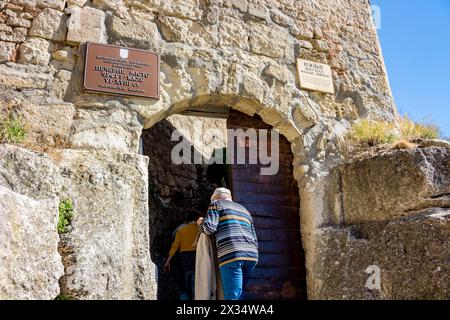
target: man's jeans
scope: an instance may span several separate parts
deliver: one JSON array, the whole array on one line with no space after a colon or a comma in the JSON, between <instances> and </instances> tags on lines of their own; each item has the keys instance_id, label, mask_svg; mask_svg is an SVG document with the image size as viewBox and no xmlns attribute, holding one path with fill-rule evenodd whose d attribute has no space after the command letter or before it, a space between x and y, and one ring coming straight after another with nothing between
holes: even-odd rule
<instances>
[{"instance_id":1,"label":"man's jeans","mask_svg":"<svg viewBox=\"0 0 450 320\"><path fill-rule=\"evenodd\" d=\"M181 288L180 296L180 300L194 300L195 296L195 268L196 254L195 250L190 252L180 252L179 255L180 260L183 271L183 278L184 282Z\"/></svg>"},{"instance_id":2,"label":"man's jeans","mask_svg":"<svg viewBox=\"0 0 450 320\"><path fill-rule=\"evenodd\" d=\"M241 300L243 295L244 288L250 278L255 267L257 263L256 261L237 260L220 267L223 288L224 290L224 296L225 300Z\"/></svg>"}]
</instances>

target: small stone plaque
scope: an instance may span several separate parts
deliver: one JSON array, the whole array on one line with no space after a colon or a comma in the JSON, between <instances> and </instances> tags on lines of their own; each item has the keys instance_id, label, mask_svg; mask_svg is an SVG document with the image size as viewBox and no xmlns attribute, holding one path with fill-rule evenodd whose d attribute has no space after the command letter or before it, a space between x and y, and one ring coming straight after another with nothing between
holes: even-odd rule
<instances>
[{"instance_id":1,"label":"small stone plaque","mask_svg":"<svg viewBox=\"0 0 450 320\"><path fill-rule=\"evenodd\" d=\"M331 68L328 64L318 63L301 59L297 59L297 67L299 76L300 86L301 88L332 94L334 94L334 88Z\"/></svg>"},{"instance_id":2,"label":"small stone plaque","mask_svg":"<svg viewBox=\"0 0 450 320\"><path fill-rule=\"evenodd\" d=\"M135 96L148 98L159 99L159 69L160 59L158 54L144 50L108 45L91 43L87 43L86 48L86 55L84 77L84 90L128 96Z\"/></svg>"}]
</instances>

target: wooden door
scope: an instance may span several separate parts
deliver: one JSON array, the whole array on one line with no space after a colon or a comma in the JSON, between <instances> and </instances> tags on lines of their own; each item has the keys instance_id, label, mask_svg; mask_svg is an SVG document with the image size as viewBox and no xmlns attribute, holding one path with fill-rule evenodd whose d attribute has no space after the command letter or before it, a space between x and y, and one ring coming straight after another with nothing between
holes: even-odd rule
<instances>
[{"instance_id":1,"label":"wooden door","mask_svg":"<svg viewBox=\"0 0 450 320\"><path fill-rule=\"evenodd\" d=\"M297 183L293 177L293 155L288 140L280 135L279 156L280 166L278 174L271 176L264 176L260 175L261 164L249 165L248 152L246 152L246 165L232 164L230 169L230 183L234 201L243 205L249 210L253 217L259 244L260 257L259 262L246 288L245 299L306 299L305 263L300 234L299 208L300 204L299 192ZM271 126L267 125L258 117L249 117L240 112L232 111L229 116L227 122L228 129L241 129L246 130L250 128L272 130ZM258 145L258 149L267 147Z\"/></svg>"}]
</instances>

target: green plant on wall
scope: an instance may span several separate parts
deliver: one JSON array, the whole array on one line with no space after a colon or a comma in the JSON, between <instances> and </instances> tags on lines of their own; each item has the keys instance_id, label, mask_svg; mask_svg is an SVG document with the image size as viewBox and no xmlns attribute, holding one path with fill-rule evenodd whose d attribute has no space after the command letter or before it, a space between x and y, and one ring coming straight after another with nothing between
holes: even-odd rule
<instances>
[{"instance_id":1,"label":"green plant on wall","mask_svg":"<svg viewBox=\"0 0 450 320\"><path fill-rule=\"evenodd\" d=\"M19 144L23 142L26 138L27 134L23 121L19 118L9 117L0 124L0 141L4 143Z\"/></svg>"},{"instance_id":2,"label":"green plant on wall","mask_svg":"<svg viewBox=\"0 0 450 320\"><path fill-rule=\"evenodd\" d=\"M59 233L62 234L67 232L67 229L71 222L73 215L73 207L74 209L73 203L71 199L66 199L62 201L61 201L59 205L59 218L57 228Z\"/></svg>"},{"instance_id":3,"label":"green plant on wall","mask_svg":"<svg viewBox=\"0 0 450 320\"><path fill-rule=\"evenodd\" d=\"M71 296L67 294L63 293L59 294L55 299L56 300L73 300L75 299Z\"/></svg>"}]
</instances>

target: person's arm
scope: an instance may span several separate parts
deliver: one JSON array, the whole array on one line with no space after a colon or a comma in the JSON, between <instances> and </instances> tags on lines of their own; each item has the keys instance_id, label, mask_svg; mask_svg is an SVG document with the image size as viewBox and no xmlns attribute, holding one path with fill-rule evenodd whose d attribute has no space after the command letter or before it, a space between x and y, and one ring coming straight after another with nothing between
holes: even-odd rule
<instances>
[{"instance_id":1,"label":"person's arm","mask_svg":"<svg viewBox=\"0 0 450 320\"><path fill-rule=\"evenodd\" d=\"M218 225L219 221L219 209L217 205L218 204L213 203L209 206L206 218L199 224L199 228L200 232L207 234L205 235L210 235L214 234L217 230Z\"/></svg>"},{"instance_id":2,"label":"person's arm","mask_svg":"<svg viewBox=\"0 0 450 320\"><path fill-rule=\"evenodd\" d=\"M179 249L181 244L181 241L180 236L178 231L175 236L174 242L172 244L169 254L168 258L167 258L163 268L166 272L170 271L170 263L173 257Z\"/></svg>"}]
</instances>

